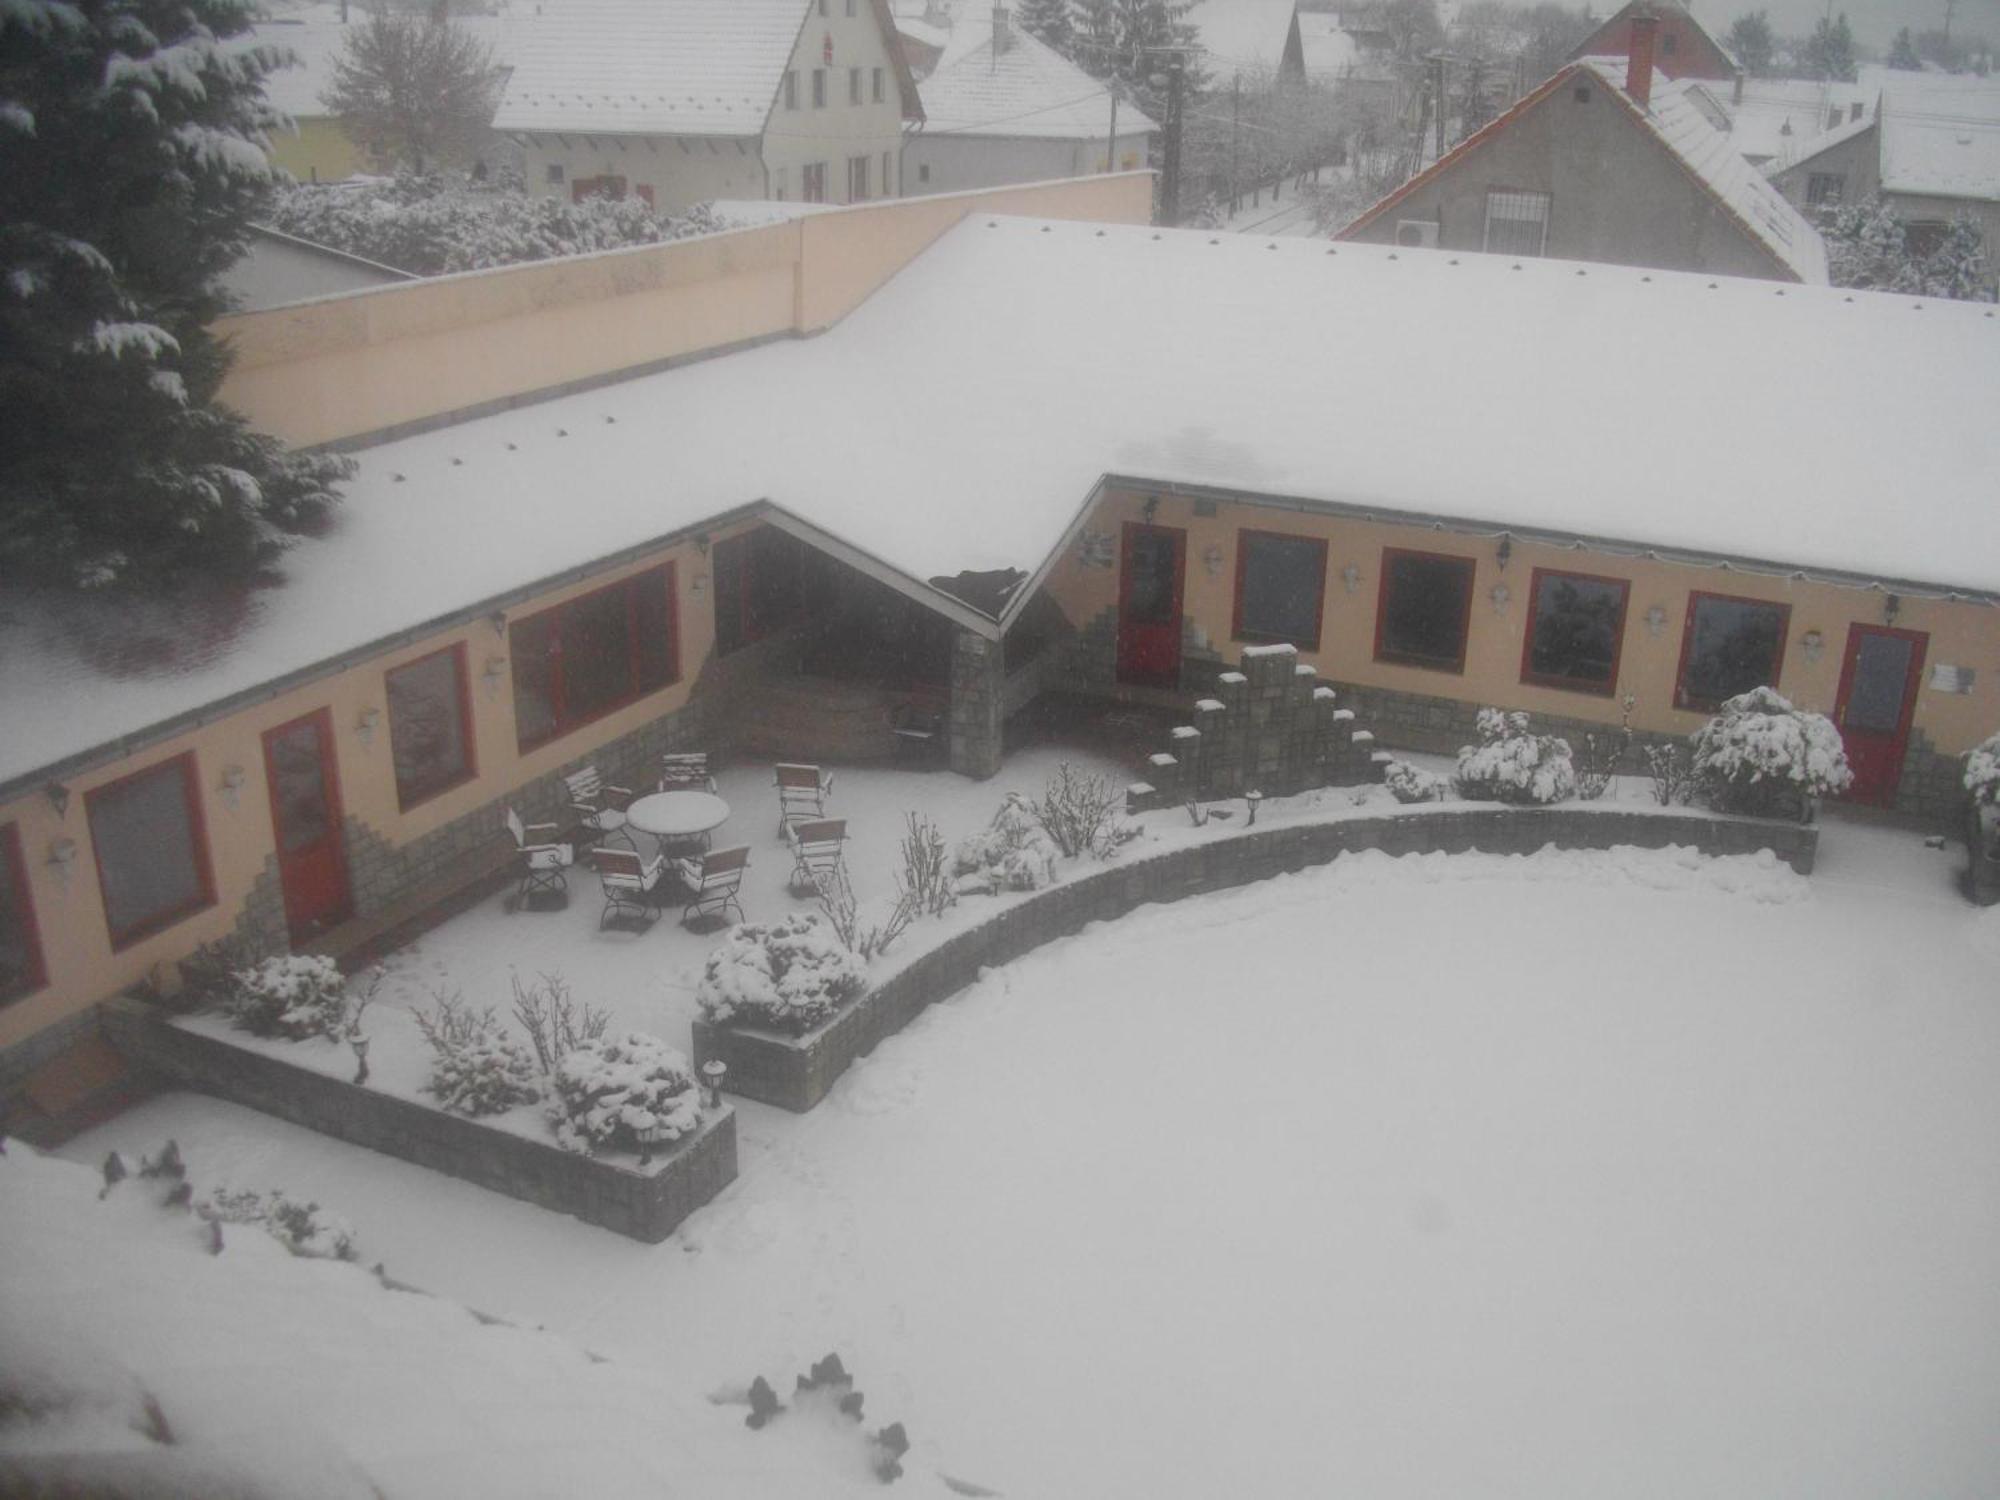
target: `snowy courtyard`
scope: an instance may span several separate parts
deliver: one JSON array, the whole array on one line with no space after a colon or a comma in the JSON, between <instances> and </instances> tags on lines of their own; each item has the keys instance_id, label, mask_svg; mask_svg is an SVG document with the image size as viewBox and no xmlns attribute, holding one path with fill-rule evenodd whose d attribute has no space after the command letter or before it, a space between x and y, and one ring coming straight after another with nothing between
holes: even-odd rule
<instances>
[{"instance_id":1,"label":"snowy courtyard","mask_svg":"<svg viewBox=\"0 0 2000 1500\"><path fill-rule=\"evenodd\" d=\"M703 1405L764 1373L779 1386L833 1349L867 1389L869 1421L903 1421L914 1440L905 1492L1009 1495L1496 1494L1983 1495L2000 1483L2000 1264L1999 913L1976 914L1953 890L1954 860L1905 832L1832 821L1810 881L1764 858L1709 860L1679 851L1343 858L1330 867L1097 927L991 975L880 1047L807 1117L740 1103L741 1178L662 1246L642 1245L210 1099L164 1096L65 1148L79 1163L179 1140L197 1186L278 1186L338 1210L397 1279L582 1344L640 1381L736 1430L740 1407ZM574 1415L524 1400L508 1465L490 1463L496 1429L443 1392L454 1378L441 1340L423 1454L430 1493L546 1494ZM127 1351L130 1367L195 1428L211 1361L192 1303L185 1324ZM273 1378L279 1408L383 1378L361 1340ZM826 1493L807 1478L741 1473L748 1449L676 1471L700 1495ZM411 1461L402 1427L324 1421L320 1432L383 1482ZM592 1428L626 1463L601 1465L592 1494L637 1493L659 1431ZM34 1324L91 1323L83 1302L35 1312ZM529 1381L504 1363L481 1382Z\"/></svg>"}]
</instances>

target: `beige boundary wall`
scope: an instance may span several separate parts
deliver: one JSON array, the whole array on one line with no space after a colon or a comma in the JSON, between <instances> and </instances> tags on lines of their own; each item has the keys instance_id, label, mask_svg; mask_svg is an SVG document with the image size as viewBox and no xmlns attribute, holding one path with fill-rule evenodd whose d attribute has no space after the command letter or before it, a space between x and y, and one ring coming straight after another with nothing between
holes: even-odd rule
<instances>
[{"instance_id":1,"label":"beige boundary wall","mask_svg":"<svg viewBox=\"0 0 2000 1500\"><path fill-rule=\"evenodd\" d=\"M296 445L343 443L760 340L817 333L836 322L961 219L976 212L1120 223L1151 222L1152 173L1132 172L833 209L781 223L635 249L425 280L223 318L215 330L230 341L236 359L220 395L260 428Z\"/></svg>"}]
</instances>

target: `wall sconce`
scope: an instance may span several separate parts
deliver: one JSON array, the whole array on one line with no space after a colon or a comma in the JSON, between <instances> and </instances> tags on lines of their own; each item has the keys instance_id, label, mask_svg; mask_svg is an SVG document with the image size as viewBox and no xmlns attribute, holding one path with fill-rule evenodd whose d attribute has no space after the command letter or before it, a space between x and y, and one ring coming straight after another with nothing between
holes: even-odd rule
<instances>
[{"instance_id":1,"label":"wall sconce","mask_svg":"<svg viewBox=\"0 0 2000 1500\"><path fill-rule=\"evenodd\" d=\"M227 807L234 811L238 806L240 793L246 781L246 774L242 766L233 764L223 768L218 781L218 790Z\"/></svg>"},{"instance_id":2,"label":"wall sconce","mask_svg":"<svg viewBox=\"0 0 2000 1500\"><path fill-rule=\"evenodd\" d=\"M1883 604L1883 617L1885 625L1893 626L1900 612L1901 603L1898 594L1890 593L1885 596Z\"/></svg>"},{"instance_id":3,"label":"wall sconce","mask_svg":"<svg viewBox=\"0 0 2000 1500\"><path fill-rule=\"evenodd\" d=\"M75 840L67 837L58 837L50 842L48 863L57 870L59 874L66 877L77 856L77 846Z\"/></svg>"},{"instance_id":4,"label":"wall sconce","mask_svg":"<svg viewBox=\"0 0 2000 1500\"><path fill-rule=\"evenodd\" d=\"M507 617L504 610L496 609L487 615L487 621L497 636L504 636L507 628Z\"/></svg>"},{"instance_id":5,"label":"wall sconce","mask_svg":"<svg viewBox=\"0 0 2000 1500\"><path fill-rule=\"evenodd\" d=\"M1511 534L1502 532L1496 552L1496 562L1499 569L1504 572L1511 558L1512 551L1511 540Z\"/></svg>"},{"instance_id":6,"label":"wall sconce","mask_svg":"<svg viewBox=\"0 0 2000 1500\"><path fill-rule=\"evenodd\" d=\"M1151 495L1146 498L1141 507L1141 515L1145 522L1152 523L1156 517L1160 503L1158 495Z\"/></svg>"},{"instance_id":7,"label":"wall sconce","mask_svg":"<svg viewBox=\"0 0 2000 1500\"><path fill-rule=\"evenodd\" d=\"M1817 629L1807 630L1801 639L1801 648L1808 663L1816 663L1820 660L1824 650L1824 635Z\"/></svg>"},{"instance_id":8,"label":"wall sconce","mask_svg":"<svg viewBox=\"0 0 2000 1500\"><path fill-rule=\"evenodd\" d=\"M51 782L44 787L44 794L59 819L65 817L71 794L69 789L61 783Z\"/></svg>"},{"instance_id":9,"label":"wall sconce","mask_svg":"<svg viewBox=\"0 0 2000 1500\"><path fill-rule=\"evenodd\" d=\"M1354 593L1360 584L1361 576L1359 568L1350 562L1342 568L1340 575L1345 591L1350 594Z\"/></svg>"},{"instance_id":10,"label":"wall sconce","mask_svg":"<svg viewBox=\"0 0 2000 1500\"><path fill-rule=\"evenodd\" d=\"M706 557L710 551L711 539L708 533L704 532L697 534L694 538L694 546L699 555Z\"/></svg>"},{"instance_id":11,"label":"wall sconce","mask_svg":"<svg viewBox=\"0 0 2000 1500\"><path fill-rule=\"evenodd\" d=\"M1509 588L1503 583L1493 585L1489 592L1489 596L1496 613L1504 613L1511 596Z\"/></svg>"},{"instance_id":12,"label":"wall sconce","mask_svg":"<svg viewBox=\"0 0 2000 1500\"><path fill-rule=\"evenodd\" d=\"M487 659L482 672L482 681L490 697L497 697L501 685L505 677L507 658L496 655Z\"/></svg>"},{"instance_id":13,"label":"wall sconce","mask_svg":"<svg viewBox=\"0 0 2000 1500\"><path fill-rule=\"evenodd\" d=\"M1203 551L1202 560L1206 572L1212 577L1220 576L1224 562L1224 554L1219 545L1211 544Z\"/></svg>"},{"instance_id":14,"label":"wall sconce","mask_svg":"<svg viewBox=\"0 0 2000 1500\"><path fill-rule=\"evenodd\" d=\"M1656 604L1648 608L1644 616L1644 623L1649 635L1655 638L1659 637L1663 631L1667 620L1667 615L1663 606Z\"/></svg>"},{"instance_id":15,"label":"wall sconce","mask_svg":"<svg viewBox=\"0 0 2000 1500\"><path fill-rule=\"evenodd\" d=\"M357 735L364 747L370 745L381 720L381 712L379 708L371 706L362 709L358 717L355 728Z\"/></svg>"},{"instance_id":16,"label":"wall sconce","mask_svg":"<svg viewBox=\"0 0 2000 1500\"><path fill-rule=\"evenodd\" d=\"M690 593L697 598L705 595L708 582L708 574L697 574L690 579Z\"/></svg>"}]
</instances>

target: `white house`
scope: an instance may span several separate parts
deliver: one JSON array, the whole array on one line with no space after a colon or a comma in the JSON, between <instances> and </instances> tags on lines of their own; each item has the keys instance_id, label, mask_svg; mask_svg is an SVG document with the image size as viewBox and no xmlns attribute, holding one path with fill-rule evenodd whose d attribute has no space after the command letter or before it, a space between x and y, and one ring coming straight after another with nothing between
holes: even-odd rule
<instances>
[{"instance_id":1,"label":"white house","mask_svg":"<svg viewBox=\"0 0 2000 1500\"><path fill-rule=\"evenodd\" d=\"M1128 101L1114 106L1106 86L1009 21L1005 9L972 12L953 19L940 56L918 86L925 119L906 136L902 193L932 193L1144 168L1157 125Z\"/></svg>"},{"instance_id":2,"label":"white house","mask_svg":"<svg viewBox=\"0 0 2000 1500\"><path fill-rule=\"evenodd\" d=\"M638 197L665 211L715 199L856 203L896 194L904 122L922 120L922 111L884 0L551 0L525 28L494 126L521 142L529 191L544 195Z\"/></svg>"}]
</instances>

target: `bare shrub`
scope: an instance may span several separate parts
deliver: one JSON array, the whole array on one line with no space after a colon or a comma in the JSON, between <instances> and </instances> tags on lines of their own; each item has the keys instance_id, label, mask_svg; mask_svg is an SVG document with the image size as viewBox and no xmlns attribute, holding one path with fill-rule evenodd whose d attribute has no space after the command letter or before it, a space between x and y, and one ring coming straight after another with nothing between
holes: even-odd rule
<instances>
[{"instance_id":1,"label":"bare shrub","mask_svg":"<svg viewBox=\"0 0 2000 1500\"><path fill-rule=\"evenodd\" d=\"M505 1034L492 1006L476 1010L464 1003L458 993L438 991L431 1010L413 1010L412 1017L433 1054L431 1073L425 1087L447 1111L470 1116L495 1114L539 1098L530 1057L517 1040Z\"/></svg>"},{"instance_id":2,"label":"bare shrub","mask_svg":"<svg viewBox=\"0 0 2000 1500\"><path fill-rule=\"evenodd\" d=\"M1080 770L1068 762L1062 762L1045 786L1041 799L1032 806L1036 819L1063 855L1072 858L1086 853L1098 859L1107 858L1120 839L1116 821L1120 798L1109 777Z\"/></svg>"},{"instance_id":3,"label":"bare shrub","mask_svg":"<svg viewBox=\"0 0 2000 1500\"><path fill-rule=\"evenodd\" d=\"M1667 744L1647 745L1643 751L1652 781L1656 802L1661 806L1684 805L1691 801L1694 789L1694 766L1690 747L1683 742L1676 741Z\"/></svg>"},{"instance_id":4,"label":"bare shrub","mask_svg":"<svg viewBox=\"0 0 2000 1500\"><path fill-rule=\"evenodd\" d=\"M917 912L909 892L901 891L886 920L880 924L864 925L844 864L818 878L819 907L844 948L865 961L884 951L907 929Z\"/></svg>"},{"instance_id":5,"label":"bare shrub","mask_svg":"<svg viewBox=\"0 0 2000 1500\"><path fill-rule=\"evenodd\" d=\"M906 832L901 847L903 867L897 878L899 901L909 905L914 913L937 917L957 903L957 891L945 842L934 821L915 812L906 814Z\"/></svg>"},{"instance_id":6,"label":"bare shrub","mask_svg":"<svg viewBox=\"0 0 2000 1500\"><path fill-rule=\"evenodd\" d=\"M583 1042L595 1041L604 1035L610 1018L609 1013L585 1003L579 1009L566 984L558 975L543 973L533 985L523 986L517 975L510 979L514 997L513 1013L528 1036L543 1075L552 1074L564 1056Z\"/></svg>"}]
</instances>

